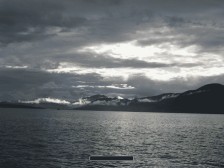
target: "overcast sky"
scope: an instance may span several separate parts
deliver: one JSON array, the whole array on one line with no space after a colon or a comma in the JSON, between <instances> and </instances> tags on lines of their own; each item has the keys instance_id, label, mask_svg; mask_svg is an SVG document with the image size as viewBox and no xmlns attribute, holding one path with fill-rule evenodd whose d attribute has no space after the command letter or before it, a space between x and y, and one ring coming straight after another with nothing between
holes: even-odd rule
<instances>
[{"instance_id":1,"label":"overcast sky","mask_svg":"<svg viewBox=\"0 0 224 168\"><path fill-rule=\"evenodd\" d=\"M194 89L208 83L224 83L224 0L218 0L91 0L0 0L0 100L31 100L46 97L68 100L73 100L83 96L98 94L106 94L110 96L118 95L128 97L135 96L149 96L167 92L180 92L190 89Z\"/></svg>"}]
</instances>

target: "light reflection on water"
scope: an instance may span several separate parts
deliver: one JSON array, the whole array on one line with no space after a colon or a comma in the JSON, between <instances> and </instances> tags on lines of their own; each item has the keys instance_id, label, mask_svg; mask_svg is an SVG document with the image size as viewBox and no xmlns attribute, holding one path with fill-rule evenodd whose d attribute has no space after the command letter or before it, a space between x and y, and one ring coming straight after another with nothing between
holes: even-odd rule
<instances>
[{"instance_id":1,"label":"light reflection on water","mask_svg":"<svg viewBox=\"0 0 224 168\"><path fill-rule=\"evenodd\" d=\"M224 115L196 114L153 113L121 112L72 111L44 110L16 109L0 109L0 166L5 168L10 167L52 167L56 168L85 167L153 167L224 167ZM134 155L135 161L108 161L104 162L88 161L89 155Z\"/></svg>"}]
</instances>

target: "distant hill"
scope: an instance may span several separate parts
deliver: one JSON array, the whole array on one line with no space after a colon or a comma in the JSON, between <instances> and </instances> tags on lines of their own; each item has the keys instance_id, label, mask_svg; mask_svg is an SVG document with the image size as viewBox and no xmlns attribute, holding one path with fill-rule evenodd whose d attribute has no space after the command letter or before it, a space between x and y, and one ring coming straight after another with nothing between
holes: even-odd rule
<instances>
[{"instance_id":1,"label":"distant hill","mask_svg":"<svg viewBox=\"0 0 224 168\"><path fill-rule=\"evenodd\" d=\"M30 108L41 109L43 108L36 106L31 105L33 104L25 104L14 102L0 102L0 108Z\"/></svg>"},{"instance_id":2,"label":"distant hill","mask_svg":"<svg viewBox=\"0 0 224 168\"><path fill-rule=\"evenodd\" d=\"M84 102L88 102L81 106L74 109L91 110L103 110L126 111L142 111L151 112L149 111L158 112L171 112L202 113L217 113L224 114L224 85L218 84L209 84L199 88L195 90L191 90L181 93L168 93L150 97L137 98L133 99L124 99L110 98L103 96L92 96L97 99L92 99L92 97L83 98Z\"/></svg>"},{"instance_id":3,"label":"distant hill","mask_svg":"<svg viewBox=\"0 0 224 168\"><path fill-rule=\"evenodd\" d=\"M113 111L129 111L160 112L165 112L188 113L214 113L224 114L224 85L218 84L209 84L199 88L195 90L191 90L181 93L165 93L160 95L147 97L127 99L119 96L115 97L108 97L104 95L95 95L81 98L77 101L69 104L64 104L48 102L41 102L37 104L32 103L10 102L0 102L0 107L7 108L33 108L62 109L85 110L90 110Z\"/></svg>"},{"instance_id":4,"label":"distant hill","mask_svg":"<svg viewBox=\"0 0 224 168\"><path fill-rule=\"evenodd\" d=\"M185 92L179 95L174 101L173 105L177 111L180 110L186 112L190 111L193 112L197 112L197 111L209 113L224 113L224 86L220 84L208 84L198 89Z\"/></svg>"}]
</instances>

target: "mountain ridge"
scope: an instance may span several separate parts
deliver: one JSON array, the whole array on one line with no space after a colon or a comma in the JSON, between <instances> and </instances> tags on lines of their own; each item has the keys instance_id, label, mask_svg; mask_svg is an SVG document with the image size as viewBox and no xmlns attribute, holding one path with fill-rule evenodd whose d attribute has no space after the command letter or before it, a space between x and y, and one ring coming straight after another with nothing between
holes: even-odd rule
<instances>
[{"instance_id":1,"label":"mountain ridge","mask_svg":"<svg viewBox=\"0 0 224 168\"><path fill-rule=\"evenodd\" d=\"M194 90L190 90L180 93L166 93L155 96L148 97L136 98L131 100L127 99L122 100L124 103L126 100L126 105L121 105L113 106L106 104L94 104L94 102L77 108L75 109L88 110L104 110L127 111L143 111L148 112L152 111L157 112L174 112L207 113L217 113L224 114L224 108L222 98L224 95L224 85L214 83L216 84L208 84Z\"/></svg>"},{"instance_id":2,"label":"mountain ridge","mask_svg":"<svg viewBox=\"0 0 224 168\"><path fill-rule=\"evenodd\" d=\"M90 110L113 111L129 111L160 112L195 113L215 113L224 114L224 102L222 99L224 95L224 85L216 83L213 83L202 86L197 89L193 90L189 90L181 93L164 93L159 95L153 96L149 96L138 98L123 98L119 96L115 97L108 97L104 95L99 94L81 98L73 103L67 104L63 104L51 102L41 102L38 104L33 103L17 102L0 102L0 107L5 108L33 108L58 109L81 110ZM54 100L52 99L43 99L46 100ZM34 101L27 101L30 102L36 102Z\"/></svg>"}]
</instances>

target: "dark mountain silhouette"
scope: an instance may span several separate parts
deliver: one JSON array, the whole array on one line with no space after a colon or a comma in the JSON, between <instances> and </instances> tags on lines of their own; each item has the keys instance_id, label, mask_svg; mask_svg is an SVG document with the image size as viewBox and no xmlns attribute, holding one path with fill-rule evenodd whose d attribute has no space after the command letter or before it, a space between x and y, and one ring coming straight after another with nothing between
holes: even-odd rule
<instances>
[{"instance_id":1,"label":"dark mountain silhouette","mask_svg":"<svg viewBox=\"0 0 224 168\"><path fill-rule=\"evenodd\" d=\"M0 108L30 108L43 109L41 107L35 106L31 104L26 104L14 102L0 102Z\"/></svg>"},{"instance_id":2,"label":"dark mountain silhouette","mask_svg":"<svg viewBox=\"0 0 224 168\"><path fill-rule=\"evenodd\" d=\"M195 90L191 90L181 93L166 93L156 96L128 99L120 97L108 97L104 95L95 95L81 98L78 102L73 103L69 104L62 104L56 103L42 102L38 104L31 104L15 102L0 102L0 107L7 108L43 108L64 109L87 110L91 110L114 111L133 111L156 112L165 112L188 113L214 113L224 114L224 99L223 101L224 93L224 85L218 84L209 84L199 88Z\"/></svg>"},{"instance_id":3,"label":"dark mountain silhouette","mask_svg":"<svg viewBox=\"0 0 224 168\"><path fill-rule=\"evenodd\" d=\"M182 113L180 112L193 113L217 113L224 114L224 102L223 98L224 94L224 86L220 84L209 84L199 88L195 90L191 90L181 93L168 93L150 97L136 98L132 100L127 99L123 99L115 105L111 105L107 101L111 102L112 98L102 97L100 99L96 99L90 103L77 108L75 109L90 110L103 110L126 111L144 111L151 112L149 111L160 112L175 112ZM98 103L93 103L98 101ZM101 105L99 102L102 102Z\"/></svg>"},{"instance_id":4,"label":"dark mountain silhouette","mask_svg":"<svg viewBox=\"0 0 224 168\"><path fill-rule=\"evenodd\" d=\"M190 111L195 111L193 112L202 111L208 113L216 113L216 112L220 113L224 113L224 103L223 99L224 93L224 86L220 84L208 84L196 90L188 91L181 94L174 100L173 105L177 111L179 110L187 112Z\"/></svg>"},{"instance_id":5,"label":"dark mountain silhouette","mask_svg":"<svg viewBox=\"0 0 224 168\"><path fill-rule=\"evenodd\" d=\"M0 102L0 108L26 108L41 109L71 109L71 108L63 104L53 103L47 102L43 102L38 104L34 103L30 103L14 102Z\"/></svg>"}]
</instances>

